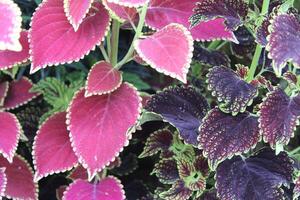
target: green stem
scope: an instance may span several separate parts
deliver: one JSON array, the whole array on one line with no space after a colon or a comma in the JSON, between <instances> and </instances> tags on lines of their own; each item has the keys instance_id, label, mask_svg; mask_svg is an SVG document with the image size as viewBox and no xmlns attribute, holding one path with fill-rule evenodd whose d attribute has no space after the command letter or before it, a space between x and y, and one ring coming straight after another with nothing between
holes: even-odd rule
<instances>
[{"instance_id":1,"label":"green stem","mask_svg":"<svg viewBox=\"0 0 300 200\"><path fill-rule=\"evenodd\" d=\"M117 69L119 69L120 68L130 60L134 51L134 44L137 39L142 35L142 31L144 24L145 19L147 11L148 6L146 3L145 7L144 5L140 14L140 19L138 25L136 29L136 32L131 45L127 53L124 57L115 67Z\"/></svg>"},{"instance_id":2,"label":"green stem","mask_svg":"<svg viewBox=\"0 0 300 200\"><path fill-rule=\"evenodd\" d=\"M212 50L216 49L221 42L222 41L217 40L212 42L211 42L207 48L210 50Z\"/></svg>"},{"instance_id":3,"label":"green stem","mask_svg":"<svg viewBox=\"0 0 300 200\"><path fill-rule=\"evenodd\" d=\"M109 58L111 58L111 38L110 31L108 31L106 38L106 42L107 50Z\"/></svg>"},{"instance_id":4,"label":"green stem","mask_svg":"<svg viewBox=\"0 0 300 200\"><path fill-rule=\"evenodd\" d=\"M113 21L112 33L111 44L112 42L111 53L111 63L114 67L117 64L118 60L118 53L119 39L120 23L116 20Z\"/></svg>"},{"instance_id":5,"label":"green stem","mask_svg":"<svg viewBox=\"0 0 300 200\"><path fill-rule=\"evenodd\" d=\"M300 151L300 146L298 147L288 153L291 155L293 155Z\"/></svg>"},{"instance_id":6,"label":"green stem","mask_svg":"<svg viewBox=\"0 0 300 200\"><path fill-rule=\"evenodd\" d=\"M106 62L110 62L110 60L103 45L101 45L100 48L102 54Z\"/></svg>"}]
</instances>

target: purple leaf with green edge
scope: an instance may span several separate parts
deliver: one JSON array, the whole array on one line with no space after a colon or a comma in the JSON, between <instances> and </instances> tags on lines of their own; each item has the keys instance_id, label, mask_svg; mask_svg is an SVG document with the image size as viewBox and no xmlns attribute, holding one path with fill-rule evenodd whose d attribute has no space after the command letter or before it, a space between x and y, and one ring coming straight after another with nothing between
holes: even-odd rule
<instances>
[{"instance_id":1,"label":"purple leaf with green edge","mask_svg":"<svg viewBox=\"0 0 300 200\"><path fill-rule=\"evenodd\" d=\"M172 143L173 137L172 133L169 130L165 129L161 129L163 130L159 130L153 133L148 137L143 151L139 156L139 158L142 158L151 156L161 151L163 152L168 150Z\"/></svg>"},{"instance_id":2,"label":"purple leaf with green edge","mask_svg":"<svg viewBox=\"0 0 300 200\"><path fill-rule=\"evenodd\" d=\"M288 84L296 85L298 81L297 75L290 71L288 71L284 73L283 76L284 79L290 83Z\"/></svg>"},{"instance_id":3,"label":"purple leaf with green edge","mask_svg":"<svg viewBox=\"0 0 300 200\"><path fill-rule=\"evenodd\" d=\"M172 186L168 191L160 193L160 197L166 200L178 200L189 199L192 195L193 192L186 187L183 181L179 180L174 184Z\"/></svg>"},{"instance_id":4,"label":"purple leaf with green edge","mask_svg":"<svg viewBox=\"0 0 300 200\"><path fill-rule=\"evenodd\" d=\"M276 156L274 151L267 149L263 149L255 155L245 159L239 156L234 156L231 160L227 160L220 164L217 169L216 178L216 185L218 194L221 199L250 200L262 200L260 199L268 200L283 199L283 192L280 188L282 184L288 186L292 180L292 174L293 170L292 161L285 152L282 152Z\"/></svg>"},{"instance_id":5,"label":"purple leaf with green edge","mask_svg":"<svg viewBox=\"0 0 300 200\"><path fill-rule=\"evenodd\" d=\"M298 176L294 182L295 186L293 190L294 196L293 194L293 199L297 199L300 195L300 175L299 178Z\"/></svg>"},{"instance_id":6,"label":"purple leaf with green edge","mask_svg":"<svg viewBox=\"0 0 300 200\"><path fill-rule=\"evenodd\" d=\"M247 66L240 64L236 64L236 69L237 67L236 71L237 75L243 79L246 79L247 77L247 76L249 69Z\"/></svg>"},{"instance_id":7,"label":"purple leaf with green edge","mask_svg":"<svg viewBox=\"0 0 300 200\"><path fill-rule=\"evenodd\" d=\"M200 127L200 133L198 138L199 142L199 148L203 149L203 154L208 158L210 167L214 170L221 161L234 155L240 154L247 151L255 146L260 139L260 135L258 125L258 118L252 115L248 112L242 113L235 116L228 114L224 113L217 108L213 108L209 113L204 119L202 124Z\"/></svg>"},{"instance_id":8,"label":"purple leaf with green edge","mask_svg":"<svg viewBox=\"0 0 300 200\"><path fill-rule=\"evenodd\" d=\"M282 14L275 17L272 21L270 29L270 34L268 38L268 43L266 47L269 52L269 56L273 61L273 68L277 74L281 74L282 69L283 69L287 62L292 62L296 67L300 67L300 53L299 49L300 43L300 22L296 15L289 14L291 15L286 14Z\"/></svg>"},{"instance_id":9,"label":"purple leaf with green edge","mask_svg":"<svg viewBox=\"0 0 300 200\"><path fill-rule=\"evenodd\" d=\"M207 177L209 174L209 168L207 159L201 155L197 155L199 156L196 156L194 163L194 164L196 171L201 172L202 176Z\"/></svg>"},{"instance_id":10,"label":"purple leaf with green edge","mask_svg":"<svg viewBox=\"0 0 300 200\"><path fill-rule=\"evenodd\" d=\"M292 97L287 96L285 92L281 88L276 88L275 90L267 94L267 96L261 104L260 107L260 112L259 123L261 132L265 141L269 143L274 148L276 144L280 144L287 145L291 137L293 137L295 128L297 124L298 118L300 115L300 95Z\"/></svg>"},{"instance_id":11,"label":"purple leaf with green edge","mask_svg":"<svg viewBox=\"0 0 300 200\"><path fill-rule=\"evenodd\" d=\"M163 118L165 120L174 126L179 130L180 135L186 143L191 144L195 146L197 145L198 127L199 127L203 118L206 114L209 108L209 106L206 99L200 94L192 87L183 87L176 86L167 89L153 96L148 102L146 109L161 115Z\"/></svg>"},{"instance_id":12,"label":"purple leaf with green edge","mask_svg":"<svg viewBox=\"0 0 300 200\"><path fill-rule=\"evenodd\" d=\"M268 34L269 36L269 32L268 28L271 23L270 24L270 20L271 19L267 18L262 22L261 26L259 26L256 32L256 40L260 45L264 47L266 46L268 42L267 39Z\"/></svg>"},{"instance_id":13,"label":"purple leaf with green edge","mask_svg":"<svg viewBox=\"0 0 300 200\"><path fill-rule=\"evenodd\" d=\"M172 184L176 182L176 181L180 179L179 174L177 167L177 164L175 160L171 158L172 159L163 159L161 160L157 163L155 165L152 173L155 173L160 182L166 184Z\"/></svg>"},{"instance_id":14,"label":"purple leaf with green edge","mask_svg":"<svg viewBox=\"0 0 300 200\"><path fill-rule=\"evenodd\" d=\"M213 50L209 50L204 48L199 45L196 45L193 52L194 56L193 58L194 60L199 62L202 64L213 66L230 66L230 60L227 55L220 51Z\"/></svg>"},{"instance_id":15,"label":"purple leaf with green edge","mask_svg":"<svg viewBox=\"0 0 300 200\"><path fill-rule=\"evenodd\" d=\"M248 13L248 7L247 2L246 4L244 0L202 0L197 3L195 9L194 8L194 13L190 19L191 25L191 26L195 26L201 22L210 20L218 18L224 18L225 20L225 24L229 30L234 30L242 24Z\"/></svg>"},{"instance_id":16,"label":"purple leaf with green edge","mask_svg":"<svg viewBox=\"0 0 300 200\"><path fill-rule=\"evenodd\" d=\"M221 110L227 113L231 113L235 115L240 112L244 112L247 106L252 104L253 99L257 94L257 88L254 86L248 83L239 77L232 69L221 66L216 66L210 70L210 71L207 75L208 89L212 91L212 95L217 97L218 101L222 103L220 106Z\"/></svg>"},{"instance_id":17,"label":"purple leaf with green edge","mask_svg":"<svg viewBox=\"0 0 300 200\"><path fill-rule=\"evenodd\" d=\"M115 168L111 170L112 173L117 175L120 176L125 176L130 174L135 171L138 167L138 163L137 156L134 154L132 152L121 157L121 164L120 166Z\"/></svg>"}]
</instances>

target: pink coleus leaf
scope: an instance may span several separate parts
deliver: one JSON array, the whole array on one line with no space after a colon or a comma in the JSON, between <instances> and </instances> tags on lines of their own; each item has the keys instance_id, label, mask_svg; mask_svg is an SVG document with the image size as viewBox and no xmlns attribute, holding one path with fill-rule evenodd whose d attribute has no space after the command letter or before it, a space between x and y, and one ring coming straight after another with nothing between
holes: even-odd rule
<instances>
[{"instance_id":1,"label":"pink coleus leaf","mask_svg":"<svg viewBox=\"0 0 300 200\"><path fill-rule=\"evenodd\" d=\"M7 184L5 194L5 196L9 198L16 199L37 200L38 198L38 185L33 182L33 172L29 164L25 159L18 155L17 154L14 158L12 163L7 162L6 158L0 157L0 167L4 167L6 168L5 172L7 177Z\"/></svg>"},{"instance_id":2,"label":"pink coleus leaf","mask_svg":"<svg viewBox=\"0 0 300 200\"><path fill-rule=\"evenodd\" d=\"M0 14L1 12L0 21L0 27L2 27L0 30L0 50L4 50L21 51L22 47L19 41L20 36L22 19L21 16L21 11L17 4L14 3L13 0L0 0Z\"/></svg>"},{"instance_id":3,"label":"pink coleus leaf","mask_svg":"<svg viewBox=\"0 0 300 200\"><path fill-rule=\"evenodd\" d=\"M42 2L33 17L29 37L31 42L30 44L32 65L31 68L31 74L42 68L44 68L48 65L50 66L77 61L94 49L96 45L99 45L105 36L110 24L110 20L108 12L105 9L99 2L95 2L86 17L85 17L78 30L75 32L72 26L65 15L62 0L50 0Z\"/></svg>"},{"instance_id":4,"label":"pink coleus leaf","mask_svg":"<svg viewBox=\"0 0 300 200\"><path fill-rule=\"evenodd\" d=\"M35 165L35 178L34 176L36 182L42 178L54 173L58 173L67 171L74 167L77 163L77 158L75 154L72 149L67 129L66 120L66 112L61 112L55 114L49 118L43 123L38 132L34 140L33 149L33 161Z\"/></svg>"},{"instance_id":5,"label":"pink coleus leaf","mask_svg":"<svg viewBox=\"0 0 300 200\"><path fill-rule=\"evenodd\" d=\"M11 82L10 83L8 92L4 102L4 108L7 110L13 109L23 105L27 103L33 99L34 98L38 96L38 93L34 93L30 92L31 89L33 85L31 81L28 79L24 77L19 80Z\"/></svg>"},{"instance_id":6,"label":"pink coleus leaf","mask_svg":"<svg viewBox=\"0 0 300 200\"><path fill-rule=\"evenodd\" d=\"M190 16L192 16L194 7L199 0L190 0L186 1L180 0L151 0L147 13L145 21L148 26L154 29L159 30L171 23L178 23L183 25L187 28L191 27L190 26L189 21ZM190 30L195 41L196 40L207 41L220 39L232 41L238 43L238 42L234 35L232 31L226 29L226 27L224 23L224 19L218 18L220 19L215 19L204 22L200 22L198 26Z\"/></svg>"},{"instance_id":7,"label":"pink coleus leaf","mask_svg":"<svg viewBox=\"0 0 300 200\"><path fill-rule=\"evenodd\" d=\"M125 198L125 193L123 189L123 187L121 183L117 178L111 176L101 180L100 181L100 182L96 184L92 183L79 179L70 185L64 193L63 200L81 200L85 199L92 200L124 200Z\"/></svg>"},{"instance_id":8,"label":"pink coleus leaf","mask_svg":"<svg viewBox=\"0 0 300 200\"><path fill-rule=\"evenodd\" d=\"M94 0L84 0L80 1L76 0L64 0L64 10L69 21L72 25L75 31L77 31L84 18L85 18L88 12L91 7Z\"/></svg>"},{"instance_id":9,"label":"pink coleus leaf","mask_svg":"<svg viewBox=\"0 0 300 200\"><path fill-rule=\"evenodd\" d=\"M4 196L5 194L6 186L7 182L7 178L5 172L5 168L0 168L0 198Z\"/></svg>"},{"instance_id":10,"label":"pink coleus leaf","mask_svg":"<svg viewBox=\"0 0 300 200\"><path fill-rule=\"evenodd\" d=\"M2 107L4 103L5 98L7 94L9 87L9 83L7 82L4 82L0 83L0 107Z\"/></svg>"},{"instance_id":11,"label":"pink coleus leaf","mask_svg":"<svg viewBox=\"0 0 300 200\"><path fill-rule=\"evenodd\" d=\"M113 17L122 22L126 21L133 22L134 22L138 15L136 8L121 6L117 4L108 2L107 0L103 0L102 2L105 7Z\"/></svg>"},{"instance_id":12,"label":"pink coleus leaf","mask_svg":"<svg viewBox=\"0 0 300 200\"><path fill-rule=\"evenodd\" d=\"M74 97L68 109L68 118L67 122L69 126L71 141L74 150L84 168L88 169L89 176L90 180L98 171L100 171L122 151L124 146L128 145L128 141L132 136L127 132L135 123L138 119L141 107L141 100L135 88L126 83L124 83L115 91L106 95L96 95L85 98L84 94L85 90L80 90Z\"/></svg>"},{"instance_id":13,"label":"pink coleus leaf","mask_svg":"<svg viewBox=\"0 0 300 200\"><path fill-rule=\"evenodd\" d=\"M22 31L20 36L20 40L19 40L22 46L22 50L18 52L9 50L6 50L0 51L0 70L3 70L11 68L15 66L16 65L21 64L25 62L29 59L29 46L28 35L28 31Z\"/></svg>"},{"instance_id":14,"label":"pink coleus leaf","mask_svg":"<svg viewBox=\"0 0 300 200\"><path fill-rule=\"evenodd\" d=\"M104 61L99 61L101 62L96 63L91 69L88 76L86 84L86 91L85 96L99 95L106 94L112 92L117 89L121 85L122 81L122 74L109 63L108 63Z\"/></svg>"},{"instance_id":15,"label":"pink coleus leaf","mask_svg":"<svg viewBox=\"0 0 300 200\"><path fill-rule=\"evenodd\" d=\"M0 153L11 163L15 154L22 129L20 124L18 120L14 114L6 112L0 112L0 139L1 137L0 144Z\"/></svg>"},{"instance_id":16,"label":"pink coleus leaf","mask_svg":"<svg viewBox=\"0 0 300 200\"><path fill-rule=\"evenodd\" d=\"M188 72L192 58L193 46L193 41L192 37L190 33L183 25L179 24L170 24L161 30L150 36L145 39L138 40L135 44L135 48L140 57L152 67L159 72L163 73L179 80L186 83L186 76Z\"/></svg>"},{"instance_id":17,"label":"pink coleus leaf","mask_svg":"<svg viewBox=\"0 0 300 200\"><path fill-rule=\"evenodd\" d=\"M139 7L144 5L150 1L148 0L106 0L110 3L114 3L122 6L131 7Z\"/></svg>"}]
</instances>

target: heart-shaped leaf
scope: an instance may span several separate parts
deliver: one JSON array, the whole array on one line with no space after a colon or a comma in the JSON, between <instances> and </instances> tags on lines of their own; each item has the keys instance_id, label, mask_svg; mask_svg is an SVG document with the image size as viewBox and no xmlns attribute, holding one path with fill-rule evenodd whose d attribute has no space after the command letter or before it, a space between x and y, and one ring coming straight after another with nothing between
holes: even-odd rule
<instances>
[{"instance_id":1,"label":"heart-shaped leaf","mask_svg":"<svg viewBox=\"0 0 300 200\"><path fill-rule=\"evenodd\" d=\"M22 31L20 36L20 40L19 41L22 47L22 50L18 52L9 50L6 50L0 51L0 70L5 70L13 67L16 65L22 64L22 63L26 62L29 58L29 46L28 35L28 31Z\"/></svg>"},{"instance_id":2,"label":"heart-shaped leaf","mask_svg":"<svg viewBox=\"0 0 300 200\"><path fill-rule=\"evenodd\" d=\"M69 21L73 27L76 33L80 25L86 16L88 12L91 7L94 0L80 0L82 1L74 0L64 0L64 10Z\"/></svg>"},{"instance_id":3,"label":"heart-shaped leaf","mask_svg":"<svg viewBox=\"0 0 300 200\"><path fill-rule=\"evenodd\" d=\"M193 192L185 186L185 184L181 179L174 184L172 186L168 191L160 193L160 197L166 200L174 200L189 199L192 195Z\"/></svg>"},{"instance_id":4,"label":"heart-shaped leaf","mask_svg":"<svg viewBox=\"0 0 300 200\"><path fill-rule=\"evenodd\" d=\"M172 158L168 158L170 159L163 159L161 160L157 163L155 165L152 173L156 174L157 177L161 183L166 184L172 184L176 182L176 181L180 179L178 170L176 160Z\"/></svg>"},{"instance_id":5,"label":"heart-shaped leaf","mask_svg":"<svg viewBox=\"0 0 300 200\"><path fill-rule=\"evenodd\" d=\"M128 145L131 134L126 132L137 122L141 108L141 100L135 88L126 83L124 83L115 91L106 95L97 95L85 98L84 95L85 91L81 90L75 95L68 109L68 118L67 122L69 127L72 146L75 152L84 168L88 169L89 176L90 180L97 172L101 170L118 156L119 152L122 151L124 146Z\"/></svg>"},{"instance_id":6,"label":"heart-shaped leaf","mask_svg":"<svg viewBox=\"0 0 300 200\"><path fill-rule=\"evenodd\" d=\"M114 177L111 177L111 176L104 179L100 180L100 182L96 184L90 183L86 181L78 179L68 187L66 191L64 193L63 200L81 200L85 199L92 200L125 200L125 193L121 184L119 180Z\"/></svg>"},{"instance_id":7,"label":"heart-shaped leaf","mask_svg":"<svg viewBox=\"0 0 300 200\"><path fill-rule=\"evenodd\" d=\"M53 115L44 122L41 126L34 140L33 149L33 160L35 167L35 182L39 181L41 178L45 177L54 173L58 173L67 171L74 167L77 163L77 158L72 148L67 129L66 120L66 112L61 112Z\"/></svg>"},{"instance_id":8,"label":"heart-shaped leaf","mask_svg":"<svg viewBox=\"0 0 300 200\"><path fill-rule=\"evenodd\" d=\"M260 199L268 200L283 199L283 191L279 188L283 184L288 186L292 180L292 173L293 171L292 162L286 153L282 152L276 156L274 152L269 149L263 149L257 154L246 159L239 156L234 156L231 160L227 160L220 164L217 170L216 179L217 183L216 184L218 194L221 199L250 200L262 200Z\"/></svg>"},{"instance_id":9,"label":"heart-shaped leaf","mask_svg":"<svg viewBox=\"0 0 300 200\"><path fill-rule=\"evenodd\" d=\"M179 80L186 83L186 76L190 67L190 64L192 60L193 44L193 40L188 30L183 26L179 24L170 24L161 30L150 36L144 39L137 40L135 44L135 48L140 57L148 64L159 72L163 73Z\"/></svg>"},{"instance_id":10,"label":"heart-shaped leaf","mask_svg":"<svg viewBox=\"0 0 300 200\"><path fill-rule=\"evenodd\" d=\"M2 0L0 3L0 11L1 15L0 20L0 27L2 27L0 30L0 50L22 51L22 47L19 41L21 30L22 20L21 15L21 11L17 4L14 3L13 0Z\"/></svg>"},{"instance_id":11,"label":"heart-shaped leaf","mask_svg":"<svg viewBox=\"0 0 300 200\"><path fill-rule=\"evenodd\" d=\"M268 94L265 100L261 103L260 108L260 118L259 116L260 127L264 140L269 143L273 148L277 144L287 145L291 137L293 137L295 128L297 124L298 118L300 115L300 95L292 97L287 96L283 90L278 88Z\"/></svg>"},{"instance_id":12,"label":"heart-shaped leaf","mask_svg":"<svg viewBox=\"0 0 300 200\"><path fill-rule=\"evenodd\" d=\"M38 96L38 93L36 93L30 92L31 89L33 85L31 81L27 78L23 77L19 80L18 80L10 82L9 87L9 91L8 89L7 95L4 102L4 106L3 107L7 110L9 110L14 109L23 105L27 103Z\"/></svg>"},{"instance_id":13,"label":"heart-shaped leaf","mask_svg":"<svg viewBox=\"0 0 300 200\"><path fill-rule=\"evenodd\" d=\"M7 94L9 87L9 83L7 82L3 82L1 83L0 84L0 108L3 106L5 98Z\"/></svg>"},{"instance_id":14,"label":"heart-shaped leaf","mask_svg":"<svg viewBox=\"0 0 300 200\"><path fill-rule=\"evenodd\" d=\"M14 114L6 112L0 112L0 139L1 137L0 144L0 153L10 162L12 162L15 154L22 129L20 124L18 120Z\"/></svg>"},{"instance_id":15,"label":"heart-shaped leaf","mask_svg":"<svg viewBox=\"0 0 300 200\"><path fill-rule=\"evenodd\" d=\"M7 178L5 172L5 168L0 168L0 197L3 197L5 194L6 186L7 182Z\"/></svg>"},{"instance_id":16,"label":"heart-shaped leaf","mask_svg":"<svg viewBox=\"0 0 300 200\"><path fill-rule=\"evenodd\" d=\"M230 114L226 114L222 112L217 108L213 108L209 113L204 119L202 124L199 129L200 133L198 138L199 142L199 148L203 149L204 155L208 157L209 163L212 169L215 169L219 162L231 156L245 152L255 146L260 139L258 124L258 119L254 116L247 112L233 116Z\"/></svg>"},{"instance_id":17,"label":"heart-shaped leaf","mask_svg":"<svg viewBox=\"0 0 300 200\"><path fill-rule=\"evenodd\" d=\"M5 194L6 197L14 199L38 200L38 185L33 182L33 172L29 164L25 159L18 155L16 155L13 159L13 163L8 163L6 159L2 157L0 157L0 167L4 167L6 168L5 173L7 177L7 184Z\"/></svg>"},{"instance_id":18,"label":"heart-shaped leaf","mask_svg":"<svg viewBox=\"0 0 300 200\"><path fill-rule=\"evenodd\" d=\"M94 3L90 11L84 19L76 33L69 22L65 14L62 0L47 0L40 4L32 19L31 28L29 36L30 40L31 58L32 62L31 73L35 72L42 68L49 66L61 64L77 61L82 58L98 45L99 45L105 36L110 24L109 14L103 6L98 2Z\"/></svg>"},{"instance_id":19,"label":"heart-shaped leaf","mask_svg":"<svg viewBox=\"0 0 300 200\"><path fill-rule=\"evenodd\" d=\"M192 87L173 87L165 90L151 97L146 108L148 110L159 114L167 121L178 129L180 135L186 143L191 144L197 146L198 129L204 117L209 110L209 106L205 98L200 94Z\"/></svg>"},{"instance_id":20,"label":"heart-shaped leaf","mask_svg":"<svg viewBox=\"0 0 300 200\"><path fill-rule=\"evenodd\" d=\"M110 93L116 90L121 85L122 81L122 74L109 63L108 63L104 61L99 61L101 62L96 63L91 69L88 76L85 89L86 91L85 95L86 97L94 95L100 95Z\"/></svg>"},{"instance_id":21,"label":"heart-shaped leaf","mask_svg":"<svg viewBox=\"0 0 300 200\"><path fill-rule=\"evenodd\" d=\"M180 0L151 0L147 13L145 21L148 26L154 29L159 30L171 23L178 23L183 25L187 28L191 27L190 26L189 21L190 16L193 14L193 9L199 0L190 0L186 1ZM224 23L224 19L216 19L205 22L201 22L198 26L193 28L191 31L191 33L195 41L196 40L207 41L221 39L233 41L238 43L232 31L226 29L226 27Z\"/></svg>"},{"instance_id":22,"label":"heart-shaped leaf","mask_svg":"<svg viewBox=\"0 0 300 200\"><path fill-rule=\"evenodd\" d=\"M115 3L111 3L106 0L102 0L102 2L106 9L108 9L109 12L113 18L115 18L120 21L124 23L126 21L134 23L135 19L138 17L138 13L136 9L136 8L121 6L120 5Z\"/></svg>"},{"instance_id":23,"label":"heart-shaped leaf","mask_svg":"<svg viewBox=\"0 0 300 200\"><path fill-rule=\"evenodd\" d=\"M148 3L150 1L148 0L106 0L110 3L114 3L122 6L131 7L139 7L144 5Z\"/></svg>"}]
</instances>

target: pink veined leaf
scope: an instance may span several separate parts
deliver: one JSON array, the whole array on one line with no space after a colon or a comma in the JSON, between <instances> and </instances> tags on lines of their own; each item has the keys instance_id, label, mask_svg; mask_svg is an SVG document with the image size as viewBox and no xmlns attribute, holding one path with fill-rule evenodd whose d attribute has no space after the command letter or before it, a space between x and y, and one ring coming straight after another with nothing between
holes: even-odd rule
<instances>
[{"instance_id":1,"label":"pink veined leaf","mask_svg":"<svg viewBox=\"0 0 300 200\"><path fill-rule=\"evenodd\" d=\"M91 7L94 0L80 0L82 1L74 0L64 0L64 10L69 21L73 27L75 31L77 31L84 18L85 18L88 12Z\"/></svg>"},{"instance_id":2,"label":"pink veined leaf","mask_svg":"<svg viewBox=\"0 0 300 200\"><path fill-rule=\"evenodd\" d=\"M35 167L35 176L34 178L36 182L45 177L54 173L58 173L67 171L74 167L77 163L77 158L72 148L67 129L66 120L66 112L60 112L52 116L45 121L40 128L34 140L33 149L33 160Z\"/></svg>"},{"instance_id":3,"label":"pink veined leaf","mask_svg":"<svg viewBox=\"0 0 300 200\"><path fill-rule=\"evenodd\" d=\"M0 83L0 107L2 107L4 103L5 98L7 94L9 87L9 83L7 82L4 82Z\"/></svg>"},{"instance_id":4,"label":"pink veined leaf","mask_svg":"<svg viewBox=\"0 0 300 200\"><path fill-rule=\"evenodd\" d=\"M20 124L18 120L14 114L6 112L0 112L0 139L1 137L0 144L0 153L10 162L12 162L15 154L22 129Z\"/></svg>"},{"instance_id":5,"label":"pink veined leaf","mask_svg":"<svg viewBox=\"0 0 300 200\"><path fill-rule=\"evenodd\" d=\"M19 40L22 46L22 50L18 52L9 50L6 50L0 51L0 70L5 70L13 67L16 65L21 64L25 62L29 59L29 46L28 35L28 31L22 31L20 36L20 40Z\"/></svg>"},{"instance_id":6,"label":"pink veined leaf","mask_svg":"<svg viewBox=\"0 0 300 200\"><path fill-rule=\"evenodd\" d=\"M66 185L61 185L60 187L56 189L56 197L58 200L62 200L63 196L63 193L66 191L67 187Z\"/></svg>"},{"instance_id":7,"label":"pink veined leaf","mask_svg":"<svg viewBox=\"0 0 300 200\"><path fill-rule=\"evenodd\" d=\"M148 3L150 1L148 0L106 0L110 3L114 3L122 6L131 7L139 7L144 5Z\"/></svg>"},{"instance_id":8,"label":"pink veined leaf","mask_svg":"<svg viewBox=\"0 0 300 200\"><path fill-rule=\"evenodd\" d=\"M7 178L5 172L5 168L0 168L0 198L4 196L5 194L6 186L7 182Z\"/></svg>"},{"instance_id":9,"label":"pink veined leaf","mask_svg":"<svg viewBox=\"0 0 300 200\"><path fill-rule=\"evenodd\" d=\"M6 168L5 172L7 177L7 184L5 194L6 197L14 199L38 200L38 185L33 182L33 172L29 164L25 159L18 155L17 154L14 158L12 164L8 163L6 159L2 157L0 157L0 167L4 167Z\"/></svg>"},{"instance_id":10,"label":"pink veined leaf","mask_svg":"<svg viewBox=\"0 0 300 200\"><path fill-rule=\"evenodd\" d=\"M124 83L114 92L104 95L97 95L85 98L84 95L85 91L81 90L77 92L68 108L68 112L67 121L73 148L80 162L84 168L88 169L89 179L91 180L97 172L101 170L118 156L119 152L122 151L124 146L128 145L131 134L126 132L137 122L141 108L141 100L135 88L126 83Z\"/></svg>"},{"instance_id":11,"label":"pink veined leaf","mask_svg":"<svg viewBox=\"0 0 300 200\"><path fill-rule=\"evenodd\" d=\"M189 19L193 14L193 10L196 4L200 0L190 0L186 1L180 0L151 0L147 13L145 21L146 25L154 29L159 30L171 23L178 23L184 25L186 28L190 28ZM191 29L191 33L194 39L198 41L208 41L221 39L226 40L232 41L238 43L238 42L233 32L227 29L224 23L224 19L218 18L204 22L200 22L198 26Z\"/></svg>"},{"instance_id":12,"label":"pink veined leaf","mask_svg":"<svg viewBox=\"0 0 300 200\"><path fill-rule=\"evenodd\" d=\"M81 200L85 199L92 200L124 200L125 198L125 193L123 189L123 187L121 183L117 178L110 176L97 183L97 184L92 183L79 179L70 185L64 193L63 200Z\"/></svg>"},{"instance_id":13,"label":"pink veined leaf","mask_svg":"<svg viewBox=\"0 0 300 200\"><path fill-rule=\"evenodd\" d=\"M17 81L10 82L8 92L4 102L4 109L8 110L16 108L23 105L27 103L38 96L38 95L39 94L30 92L31 89L33 85L31 81L28 79L24 77Z\"/></svg>"},{"instance_id":14,"label":"pink veined leaf","mask_svg":"<svg viewBox=\"0 0 300 200\"><path fill-rule=\"evenodd\" d=\"M99 61L101 62L96 63L91 69L88 76L85 89L86 89L85 97L86 95L86 97L94 95L100 95L110 93L114 91L118 88L119 88L122 82L122 74L118 70L113 68L111 64L104 61Z\"/></svg>"},{"instance_id":15,"label":"pink veined leaf","mask_svg":"<svg viewBox=\"0 0 300 200\"><path fill-rule=\"evenodd\" d=\"M87 170L83 167L81 166L83 165L80 165L78 166L73 170L72 171L68 176L68 178L73 180L74 182L77 179L87 180L88 179L88 175Z\"/></svg>"},{"instance_id":16,"label":"pink veined leaf","mask_svg":"<svg viewBox=\"0 0 300 200\"><path fill-rule=\"evenodd\" d=\"M21 11L17 4L14 3L13 0L0 0L0 14L1 12L0 21L0 50L4 50L21 51L22 47L19 41L21 29L22 21L21 15Z\"/></svg>"},{"instance_id":17,"label":"pink veined leaf","mask_svg":"<svg viewBox=\"0 0 300 200\"><path fill-rule=\"evenodd\" d=\"M31 68L31 74L42 68L44 68L48 65L50 66L78 61L95 48L96 45L99 45L104 38L108 30L110 23L110 19L108 13L100 2L95 2L86 17L85 17L78 30L75 32L72 26L65 15L62 0L50 0L42 2L32 18L31 29L29 33L32 65Z\"/></svg>"},{"instance_id":18,"label":"pink veined leaf","mask_svg":"<svg viewBox=\"0 0 300 200\"><path fill-rule=\"evenodd\" d=\"M192 58L193 48L193 40L191 35L189 31L183 25L179 24L170 24L161 30L150 36L145 39L138 40L135 44L135 48L140 57L153 68L160 72L170 76L179 80L186 83L186 76L188 72Z\"/></svg>"},{"instance_id":19,"label":"pink veined leaf","mask_svg":"<svg viewBox=\"0 0 300 200\"><path fill-rule=\"evenodd\" d=\"M135 19L139 16L138 15L136 8L121 6L117 4L108 2L107 0L103 0L102 2L105 7L113 17L122 22L128 21L134 23Z\"/></svg>"}]
</instances>

